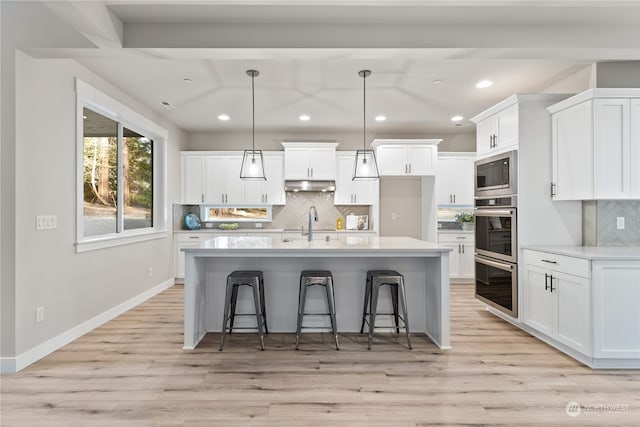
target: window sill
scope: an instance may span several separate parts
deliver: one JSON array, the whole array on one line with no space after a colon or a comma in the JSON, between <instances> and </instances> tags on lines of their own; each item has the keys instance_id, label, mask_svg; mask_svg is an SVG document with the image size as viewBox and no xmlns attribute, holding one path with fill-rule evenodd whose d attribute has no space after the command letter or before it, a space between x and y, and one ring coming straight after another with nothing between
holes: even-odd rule
<instances>
[{"instance_id":1,"label":"window sill","mask_svg":"<svg viewBox=\"0 0 640 427\"><path fill-rule=\"evenodd\" d=\"M169 233L166 229L161 231L144 232L146 233L121 236L113 236L94 238L93 239L75 243L76 249L76 253L80 253L118 246L141 242L169 237Z\"/></svg>"}]
</instances>

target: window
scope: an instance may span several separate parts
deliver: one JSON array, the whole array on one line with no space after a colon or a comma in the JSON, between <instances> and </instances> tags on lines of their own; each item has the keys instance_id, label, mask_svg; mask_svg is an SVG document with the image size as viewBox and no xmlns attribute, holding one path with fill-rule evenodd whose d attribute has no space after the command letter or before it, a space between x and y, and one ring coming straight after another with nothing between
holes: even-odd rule
<instances>
[{"instance_id":1,"label":"window","mask_svg":"<svg viewBox=\"0 0 640 427\"><path fill-rule=\"evenodd\" d=\"M79 122L79 172L80 179L78 195L77 252L166 236L164 197L164 143L166 131L83 82L77 79Z\"/></svg>"}]
</instances>

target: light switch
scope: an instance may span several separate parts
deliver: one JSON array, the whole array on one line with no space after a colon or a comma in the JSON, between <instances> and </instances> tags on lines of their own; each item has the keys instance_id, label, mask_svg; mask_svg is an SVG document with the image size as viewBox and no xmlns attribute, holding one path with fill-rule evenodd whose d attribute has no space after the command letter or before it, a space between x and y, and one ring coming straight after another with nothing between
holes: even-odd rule
<instances>
[{"instance_id":1,"label":"light switch","mask_svg":"<svg viewBox=\"0 0 640 427\"><path fill-rule=\"evenodd\" d=\"M49 229L53 229L57 228L57 215L38 215L36 218L36 229L39 230Z\"/></svg>"},{"instance_id":2,"label":"light switch","mask_svg":"<svg viewBox=\"0 0 640 427\"><path fill-rule=\"evenodd\" d=\"M393 220L397 220L397 214L396 212L392 212L391 215L391 219Z\"/></svg>"},{"instance_id":3,"label":"light switch","mask_svg":"<svg viewBox=\"0 0 640 427\"><path fill-rule=\"evenodd\" d=\"M620 230L625 229L625 217L617 217L617 229Z\"/></svg>"}]
</instances>

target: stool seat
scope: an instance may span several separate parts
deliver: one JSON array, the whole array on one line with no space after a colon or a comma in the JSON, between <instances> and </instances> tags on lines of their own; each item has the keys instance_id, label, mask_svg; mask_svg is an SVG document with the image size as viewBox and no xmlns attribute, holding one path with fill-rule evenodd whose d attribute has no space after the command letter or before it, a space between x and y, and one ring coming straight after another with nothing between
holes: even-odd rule
<instances>
[{"instance_id":1,"label":"stool seat","mask_svg":"<svg viewBox=\"0 0 640 427\"><path fill-rule=\"evenodd\" d=\"M300 333L303 328L303 317L306 315L328 315L331 322L332 332L335 338L336 350L339 350L336 316L335 305L335 297L333 283L333 277L331 271L325 270L303 270L300 275L300 280L299 299L295 349L298 350L299 344ZM305 313L306 294L308 286L315 286L317 285L325 287L328 309L328 313Z\"/></svg>"},{"instance_id":2,"label":"stool seat","mask_svg":"<svg viewBox=\"0 0 640 427\"><path fill-rule=\"evenodd\" d=\"M264 334L268 332L265 304L264 285L263 272L251 270L236 270L228 275L226 287L222 334L219 350L222 351L224 345L225 335L228 329L230 335L234 328L234 321L236 316L256 316L256 326L259 336L261 350L264 350ZM240 286L248 286L252 288L255 309L255 313L236 313L236 309L238 292ZM250 327L236 327L236 329L255 329Z\"/></svg>"},{"instance_id":3,"label":"stool seat","mask_svg":"<svg viewBox=\"0 0 640 427\"><path fill-rule=\"evenodd\" d=\"M393 315L397 333L400 329L399 321L402 320L406 335L409 349L412 348L410 337L410 333L406 297L406 291L404 283L404 276L400 273L394 270L368 270L366 276L366 282L362 324L360 332L363 333L365 323L368 323L368 349L371 349L375 324L376 315ZM377 308L379 288L383 286L389 286L390 288L393 309L393 313L377 313ZM402 316L399 315L398 304L399 300L402 307Z\"/></svg>"}]
</instances>

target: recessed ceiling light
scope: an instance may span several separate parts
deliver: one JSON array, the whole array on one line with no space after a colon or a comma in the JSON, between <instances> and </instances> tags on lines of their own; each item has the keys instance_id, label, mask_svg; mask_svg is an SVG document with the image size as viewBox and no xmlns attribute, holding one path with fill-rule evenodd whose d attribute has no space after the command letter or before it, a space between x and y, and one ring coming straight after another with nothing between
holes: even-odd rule
<instances>
[{"instance_id":1,"label":"recessed ceiling light","mask_svg":"<svg viewBox=\"0 0 640 427\"><path fill-rule=\"evenodd\" d=\"M218 117L218 119L222 121L226 121L230 120L230 116L229 116L226 114L220 114Z\"/></svg>"},{"instance_id":2,"label":"recessed ceiling light","mask_svg":"<svg viewBox=\"0 0 640 427\"><path fill-rule=\"evenodd\" d=\"M492 82L488 80L482 80L476 84L476 88L487 88L493 85L493 82Z\"/></svg>"},{"instance_id":3,"label":"recessed ceiling light","mask_svg":"<svg viewBox=\"0 0 640 427\"><path fill-rule=\"evenodd\" d=\"M375 117L375 121L380 122L382 122L386 120L387 119L386 116L382 115L379 115Z\"/></svg>"},{"instance_id":4,"label":"recessed ceiling light","mask_svg":"<svg viewBox=\"0 0 640 427\"><path fill-rule=\"evenodd\" d=\"M300 116L299 115L299 120L304 121L308 121L310 120L310 116L305 114L304 114Z\"/></svg>"},{"instance_id":5,"label":"recessed ceiling light","mask_svg":"<svg viewBox=\"0 0 640 427\"><path fill-rule=\"evenodd\" d=\"M183 81L185 83L192 83L193 81L192 79L188 78L184 78Z\"/></svg>"},{"instance_id":6,"label":"recessed ceiling light","mask_svg":"<svg viewBox=\"0 0 640 427\"><path fill-rule=\"evenodd\" d=\"M458 122L462 120L463 120L463 116L459 115L458 115L451 117L451 119L450 120L454 122Z\"/></svg>"},{"instance_id":7,"label":"recessed ceiling light","mask_svg":"<svg viewBox=\"0 0 640 427\"><path fill-rule=\"evenodd\" d=\"M432 81L432 83L437 85L438 84L444 83L443 82L443 80L441 79L436 79Z\"/></svg>"}]
</instances>

